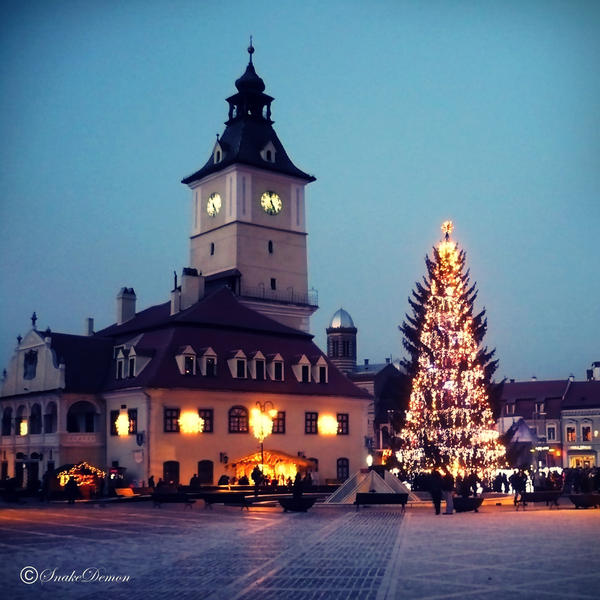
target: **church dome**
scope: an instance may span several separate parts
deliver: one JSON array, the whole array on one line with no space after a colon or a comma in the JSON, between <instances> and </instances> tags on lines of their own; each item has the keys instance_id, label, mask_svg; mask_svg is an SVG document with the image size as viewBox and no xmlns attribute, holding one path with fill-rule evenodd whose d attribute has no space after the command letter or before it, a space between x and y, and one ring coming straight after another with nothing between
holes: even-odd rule
<instances>
[{"instance_id":1,"label":"church dome","mask_svg":"<svg viewBox=\"0 0 600 600\"><path fill-rule=\"evenodd\" d=\"M329 327L337 329L340 328L353 328L355 327L352 319L348 312L341 308L337 311L336 311L331 320Z\"/></svg>"}]
</instances>

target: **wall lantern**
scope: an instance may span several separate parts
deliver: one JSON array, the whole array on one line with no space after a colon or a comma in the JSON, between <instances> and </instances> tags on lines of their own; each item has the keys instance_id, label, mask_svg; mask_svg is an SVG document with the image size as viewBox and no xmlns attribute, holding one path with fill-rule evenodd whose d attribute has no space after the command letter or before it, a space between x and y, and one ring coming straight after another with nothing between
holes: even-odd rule
<instances>
[{"instance_id":1,"label":"wall lantern","mask_svg":"<svg viewBox=\"0 0 600 600\"><path fill-rule=\"evenodd\" d=\"M28 433L28 423L26 419L22 419L19 425L19 435L22 436L26 436Z\"/></svg>"},{"instance_id":2,"label":"wall lantern","mask_svg":"<svg viewBox=\"0 0 600 600\"><path fill-rule=\"evenodd\" d=\"M130 423L126 405L121 405L120 412L115 422L115 425L118 436L123 437L129 435Z\"/></svg>"},{"instance_id":3,"label":"wall lantern","mask_svg":"<svg viewBox=\"0 0 600 600\"><path fill-rule=\"evenodd\" d=\"M368 454L366 458L366 463L369 468L373 465L373 456L370 454Z\"/></svg>"},{"instance_id":4,"label":"wall lantern","mask_svg":"<svg viewBox=\"0 0 600 600\"><path fill-rule=\"evenodd\" d=\"M202 432L204 427L204 420L199 416L197 412L191 411L186 411L180 414L179 421L178 420L180 431L185 434L197 434Z\"/></svg>"},{"instance_id":5,"label":"wall lantern","mask_svg":"<svg viewBox=\"0 0 600 600\"><path fill-rule=\"evenodd\" d=\"M323 415L318 417L318 433L325 435L337 435L338 429L338 423L337 419L333 416L329 415Z\"/></svg>"}]
</instances>

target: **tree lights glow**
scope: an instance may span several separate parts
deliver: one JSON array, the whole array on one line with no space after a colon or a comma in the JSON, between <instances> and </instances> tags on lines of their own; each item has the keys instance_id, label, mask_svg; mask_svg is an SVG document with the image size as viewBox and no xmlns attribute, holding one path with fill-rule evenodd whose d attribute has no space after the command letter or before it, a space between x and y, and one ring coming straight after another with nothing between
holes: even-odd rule
<instances>
[{"instance_id":1,"label":"tree lights glow","mask_svg":"<svg viewBox=\"0 0 600 600\"><path fill-rule=\"evenodd\" d=\"M258 406L251 409L249 423L255 438L262 444L267 437L272 433L273 425L273 420L277 415L277 411L274 409L264 411Z\"/></svg>"},{"instance_id":2,"label":"tree lights glow","mask_svg":"<svg viewBox=\"0 0 600 600\"><path fill-rule=\"evenodd\" d=\"M490 360L494 353L479 347L487 327L483 312L473 317L473 305L476 295L475 285L469 286L469 271L464 272L465 254L450 237L453 230L452 221L446 221L442 226L444 237L434 250L433 259L426 258L428 274L423 284L418 283L409 302L414 312L400 328L405 335L404 345L413 358L406 364L412 377L412 387L404 428L400 431L401 448L397 456L407 472L412 473L439 468L451 470L454 474L474 471L482 475L495 470L505 454L499 442L488 394L489 380L498 363Z\"/></svg>"}]
</instances>

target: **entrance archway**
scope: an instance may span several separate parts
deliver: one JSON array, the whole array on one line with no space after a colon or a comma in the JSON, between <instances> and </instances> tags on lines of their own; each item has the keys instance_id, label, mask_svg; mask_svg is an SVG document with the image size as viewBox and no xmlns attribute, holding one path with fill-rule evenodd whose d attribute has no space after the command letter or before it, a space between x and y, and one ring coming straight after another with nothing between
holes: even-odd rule
<instances>
[{"instance_id":1,"label":"entrance archway","mask_svg":"<svg viewBox=\"0 0 600 600\"><path fill-rule=\"evenodd\" d=\"M214 475L214 468L213 461L209 460L202 460L198 462L198 471L197 469L198 482L201 484L212 484Z\"/></svg>"}]
</instances>

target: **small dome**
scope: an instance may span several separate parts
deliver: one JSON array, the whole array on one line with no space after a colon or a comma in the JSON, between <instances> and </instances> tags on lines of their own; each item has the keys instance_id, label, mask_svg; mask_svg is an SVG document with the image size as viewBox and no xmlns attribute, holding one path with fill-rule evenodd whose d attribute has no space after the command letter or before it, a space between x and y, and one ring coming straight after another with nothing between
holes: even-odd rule
<instances>
[{"instance_id":1,"label":"small dome","mask_svg":"<svg viewBox=\"0 0 600 600\"><path fill-rule=\"evenodd\" d=\"M329 327L332 328L353 328L355 327L352 319L348 312L341 308L337 311L336 311L331 320Z\"/></svg>"},{"instance_id":2,"label":"small dome","mask_svg":"<svg viewBox=\"0 0 600 600\"><path fill-rule=\"evenodd\" d=\"M240 93L246 92L261 93L265 91L265 85L263 80L257 75L252 63L249 63L244 74L240 78L236 80L235 85Z\"/></svg>"}]
</instances>

